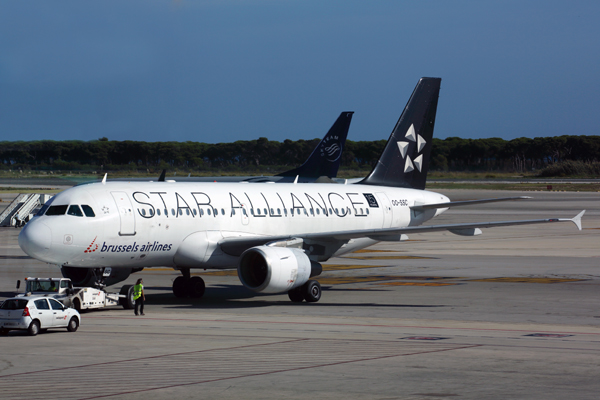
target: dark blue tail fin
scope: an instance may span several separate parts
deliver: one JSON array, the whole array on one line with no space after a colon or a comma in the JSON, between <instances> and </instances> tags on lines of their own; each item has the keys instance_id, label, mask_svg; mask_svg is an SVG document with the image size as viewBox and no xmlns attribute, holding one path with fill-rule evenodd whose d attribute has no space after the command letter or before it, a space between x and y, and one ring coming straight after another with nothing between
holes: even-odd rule
<instances>
[{"instance_id":1,"label":"dark blue tail fin","mask_svg":"<svg viewBox=\"0 0 600 400\"><path fill-rule=\"evenodd\" d=\"M293 177L297 176L304 177L312 177L316 178L321 176L336 177L341 161L341 155L344 147L353 113L354 112L342 112L333 125L304 164L297 168L277 175L282 176Z\"/></svg>"},{"instance_id":2,"label":"dark blue tail fin","mask_svg":"<svg viewBox=\"0 0 600 400\"><path fill-rule=\"evenodd\" d=\"M358 184L363 184L421 189L425 188L430 156L441 78L421 78L413 92L388 141L380 158L369 175Z\"/></svg>"}]
</instances>

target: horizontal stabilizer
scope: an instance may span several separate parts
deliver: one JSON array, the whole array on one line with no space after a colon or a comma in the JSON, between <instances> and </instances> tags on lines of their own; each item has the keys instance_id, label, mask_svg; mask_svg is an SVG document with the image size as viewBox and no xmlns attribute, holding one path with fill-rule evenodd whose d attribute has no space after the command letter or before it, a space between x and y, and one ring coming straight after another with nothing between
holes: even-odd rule
<instances>
[{"instance_id":1,"label":"horizontal stabilizer","mask_svg":"<svg viewBox=\"0 0 600 400\"><path fill-rule=\"evenodd\" d=\"M517 200L530 199L533 197L525 196L519 196L517 197L512 197L500 198L488 199L474 200L460 201L441 203L420 205L416 205L409 207L413 210L418 211L423 211L429 209L438 209L454 207L459 206L467 206L477 204Z\"/></svg>"}]
</instances>

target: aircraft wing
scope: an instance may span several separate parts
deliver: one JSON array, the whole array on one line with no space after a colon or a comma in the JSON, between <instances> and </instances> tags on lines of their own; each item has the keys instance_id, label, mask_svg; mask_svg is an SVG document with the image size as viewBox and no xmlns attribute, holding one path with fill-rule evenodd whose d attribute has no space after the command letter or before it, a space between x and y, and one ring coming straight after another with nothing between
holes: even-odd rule
<instances>
[{"instance_id":1,"label":"aircraft wing","mask_svg":"<svg viewBox=\"0 0 600 400\"><path fill-rule=\"evenodd\" d=\"M460 235L473 236L481 233L480 228L489 228L503 226L509 226L561 222L572 222L581 230L581 219L585 210L573 218L555 218L524 220L450 224L381 229L344 231L321 233L305 233L297 235L275 236L260 236L228 237L223 239L218 243L223 252L230 255L239 256L246 250L252 247L296 239L302 239L314 241L346 241L352 239L368 237L374 240L387 241L401 241L401 235L405 234L444 231L448 231Z\"/></svg>"},{"instance_id":2,"label":"aircraft wing","mask_svg":"<svg viewBox=\"0 0 600 400\"><path fill-rule=\"evenodd\" d=\"M507 197L503 198L483 199L475 200L459 201L422 205L416 205L409 207L413 210L418 211L422 211L428 209L438 209L454 207L459 206L467 206L477 204L497 202L530 199L533 197L527 196L518 196L516 197Z\"/></svg>"}]
</instances>

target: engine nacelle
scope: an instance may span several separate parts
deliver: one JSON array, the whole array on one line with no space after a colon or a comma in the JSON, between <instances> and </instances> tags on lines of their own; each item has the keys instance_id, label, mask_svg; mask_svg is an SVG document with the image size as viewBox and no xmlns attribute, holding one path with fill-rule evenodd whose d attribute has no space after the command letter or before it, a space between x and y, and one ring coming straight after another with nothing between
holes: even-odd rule
<instances>
[{"instance_id":1,"label":"engine nacelle","mask_svg":"<svg viewBox=\"0 0 600 400\"><path fill-rule=\"evenodd\" d=\"M321 264L311 261L302 249L294 248L258 246L246 250L241 256L238 268L238 276L244 286L256 292L273 293L282 293L298 287L307 282L311 276L319 275L322 270Z\"/></svg>"},{"instance_id":2,"label":"engine nacelle","mask_svg":"<svg viewBox=\"0 0 600 400\"><path fill-rule=\"evenodd\" d=\"M112 268L109 276L103 277L105 268L83 268L62 266L61 270L63 277L71 279L74 287L95 287L100 281L103 285L108 286L113 285L127 279L132 272L136 272L142 269L120 268Z\"/></svg>"}]
</instances>

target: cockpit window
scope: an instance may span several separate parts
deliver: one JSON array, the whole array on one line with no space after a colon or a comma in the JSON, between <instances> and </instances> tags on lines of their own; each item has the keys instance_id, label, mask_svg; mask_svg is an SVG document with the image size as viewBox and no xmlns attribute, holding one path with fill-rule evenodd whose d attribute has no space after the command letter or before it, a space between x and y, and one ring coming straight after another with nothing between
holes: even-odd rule
<instances>
[{"instance_id":1,"label":"cockpit window","mask_svg":"<svg viewBox=\"0 0 600 400\"><path fill-rule=\"evenodd\" d=\"M77 205L70 205L67 214L70 215L81 217L83 217L83 214L79 206Z\"/></svg>"},{"instance_id":2,"label":"cockpit window","mask_svg":"<svg viewBox=\"0 0 600 400\"><path fill-rule=\"evenodd\" d=\"M88 205L81 205L81 209L82 208L84 213L86 217L95 217L95 214L92 208Z\"/></svg>"},{"instance_id":3,"label":"cockpit window","mask_svg":"<svg viewBox=\"0 0 600 400\"><path fill-rule=\"evenodd\" d=\"M68 205L58 205L54 206L50 206L47 211L45 215L48 216L64 215L67 211Z\"/></svg>"},{"instance_id":4,"label":"cockpit window","mask_svg":"<svg viewBox=\"0 0 600 400\"><path fill-rule=\"evenodd\" d=\"M45 214L47 210L50 206L55 198L56 197L53 197L47 201L41 208L36 215L37 216L41 216Z\"/></svg>"}]
</instances>

